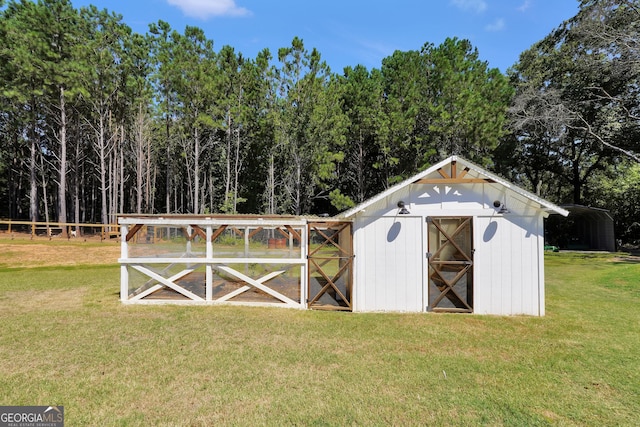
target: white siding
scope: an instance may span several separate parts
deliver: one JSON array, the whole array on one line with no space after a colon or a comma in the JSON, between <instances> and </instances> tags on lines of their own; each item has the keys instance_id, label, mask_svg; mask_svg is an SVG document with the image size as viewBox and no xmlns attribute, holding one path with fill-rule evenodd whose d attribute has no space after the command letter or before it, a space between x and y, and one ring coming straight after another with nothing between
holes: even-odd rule
<instances>
[{"instance_id":1,"label":"white siding","mask_svg":"<svg viewBox=\"0 0 640 427\"><path fill-rule=\"evenodd\" d=\"M513 315L521 314L540 315L540 295L543 277L537 262L542 262L539 254L542 235L540 216L522 217L507 215L503 217L479 217L475 219L475 245L474 270L475 274L474 293L474 312L482 314Z\"/></svg>"},{"instance_id":2,"label":"white siding","mask_svg":"<svg viewBox=\"0 0 640 427\"><path fill-rule=\"evenodd\" d=\"M393 217L370 218L362 217L358 219L354 235L356 252L355 284L354 301L356 311L405 311L414 312L423 310L423 277L425 253L423 246L424 234L422 217L397 216Z\"/></svg>"},{"instance_id":3,"label":"white siding","mask_svg":"<svg viewBox=\"0 0 640 427\"><path fill-rule=\"evenodd\" d=\"M480 314L512 315L525 314L542 316L545 312L544 299L543 218L547 210L566 216L568 212L459 157L453 156L402 182L344 213L344 218L354 218L354 306L356 311L424 311L426 298L426 217L472 217L474 244L474 312ZM442 177L455 176L460 179L463 173L465 178L488 178L483 182L449 183L439 181ZM402 228L394 240L387 240L388 230L399 220ZM398 215L397 202L404 202L411 215ZM455 161L457 174L452 173ZM507 208L501 212L500 207Z\"/></svg>"},{"instance_id":4,"label":"white siding","mask_svg":"<svg viewBox=\"0 0 640 427\"><path fill-rule=\"evenodd\" d=\"M474 313L502 315L544 315L543 212L537 203L499 184L493 183L467 185L410 185L379 199L356 214L354 228L355 267L354 272L354 306L356 311L426 311L426 230L425 217L473 217L474 267ZM403 199L411 215L398 215L397 203ZM499 214L493 203L497 200L505 205L509 213ZM400 228L394 239L388 237L392 227Z\"/></svg>"}]
</instances>

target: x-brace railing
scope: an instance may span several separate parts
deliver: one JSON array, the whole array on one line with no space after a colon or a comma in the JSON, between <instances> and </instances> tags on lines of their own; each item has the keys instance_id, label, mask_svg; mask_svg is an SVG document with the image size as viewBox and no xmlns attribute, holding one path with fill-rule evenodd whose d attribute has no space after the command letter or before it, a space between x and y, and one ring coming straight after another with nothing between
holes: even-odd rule
<instances>
[{"instance_id":1,"label":"x-brace railing","mask_svg":"<svg viewBox=\"0 0 640 427\"><path fill-rule=\"evenodd\" d=\"M324 238L324 241L314 250L309 253L308 256L312 257L322 249L330 244L339 250L341 254L352 255L346 250L338 243L335 240L345 228L351 226L351 223L344 223L340 225L340 229L331 229L337 231L332 235L328 235L320 228L314 225L310 226L311 231L314 231Z\"/></svg>"},{"instance_id":2,"label":"x-brace railing","mask_svg":"<svg viewBox=\"0 0 640 427\"><path fill-rule=\"evenodd\" d=\"M341 310L353 310L350 292L351 286L351 276L353 260L350 222L343 223L328 223L309 224L309 239L314 232L324 240L308 254L309 270L309 292L308 307L313 308L319 308ZM311 294L312 274L319 274L324 283L319 291L313 295ZM325 295L329 295L335 303L328 305L320 305L320 299ZM334 273L329 273L326 269L338 262L338 270ZM337 283L341 278L345 283L345 289L341 290ZM341 235L349 237L343 242L338 240ZM343 303L337 300L341 299ZM328 249L330 253L326 253Z\"/></svg>"},{"instance_id":3,"label":"x-brace railing","mask_svg":"<svg viewBox=\"0 0 640 427\"><path fill-rule=\"evenodd\" d=\"M348 259L334 276L330 278L322 269L318 263L314 259L310 259L310 263L315 266L316 269L327 282L321 289L309 302L310 306L316 303L329 289L333 289L347 305L349 309L352 309L351 301L344 294L335 283L350 267L352 263L352 259Z\"/></svg>"},{"instance_id":4,"label":"x-brace railing","mask_svg":"<svg viewBox=\"0 0 640 427\"><path fill-rule=\"evenodd\" d=\"M453 293L458 300L469 310L472 310L472 308L456 291L454 287L458 282L468 271L472 266L468 264L461 270L460 270L452 280L448 280L440 274L440 271L434 267L434 271L438 276L444 284L445 289L443 290L439 289L441 292L439 296L434 300L432 304L432 308L434 308L446 297L455 304L451 296L448 296L449 292Z\"/></svg>"},{"instance_id":5,"label":"x-brace railing","mask_svg":"<svg viewBox=\"0 0 640 427\"><path fill-rule=\"evenodd\" d=\"M301 304L297 302L269 287L263 284L285 272L285 270L274 271L258 279L254 279L232 268L225 265L218 265L217 268L241 280L247 284L232 292L221 297L216 300L220 302L227 301L232 298L253 288L258 289L279 300L293 307L297 307Z\"/></svg>"},{"instance_id":6,"label":"x-brace railing","mask_svg":"<svg viewBox=\"0 0 640 427\"><path fill-rule=\"evenodd\" d=\"M467 261L471 262L472 260L470 256L455 242L454 237L467 226L471 219L467 218L461 223L450 236L446 231L436 220L431 223L445 236L446 240L445 244L439 247L436 251L432 256L432 259L437 260L440 255L442 251L449 243L454 246L457 250Z\"/></svg>"}]
</instances>

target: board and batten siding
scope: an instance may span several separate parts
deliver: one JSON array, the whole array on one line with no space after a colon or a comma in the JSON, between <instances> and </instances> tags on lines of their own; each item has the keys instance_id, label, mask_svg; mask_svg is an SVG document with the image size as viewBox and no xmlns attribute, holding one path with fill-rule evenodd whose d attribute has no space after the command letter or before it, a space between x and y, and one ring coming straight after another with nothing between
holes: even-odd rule
<instances>
[{"instance_id":1,"label":"board and batten siding","mask_svg":"<svg viewBox=\"0 0 640 427\"><path fill-rule=\"evenodd\" d=\"M474 286L474 313L481 314L508 315L544 315L544 287L541 282L544 275L543 268L543 248L542 215L523 217L516 216L494 217L474 217L474 239L475 243L474 266L475 281Z\"/></svg>"},{"instance_id":2,"label":"board and batten siding","mask_svg":"<svg viewBox=\"0 0 640 427\"><path fill-rule=\"evenodd\" d=\"M472 217L474 255L474 287L473 310L478 314L511 315L544 315L543 256L543 212L533 207L526 199L490 185L477 185L427 186L417 187L391 199L383 200L366 214L357 215L354 225L355 268L354 273L354 311L384 311L417 312L426 311L428 297L426 217ZM509 214L497 214L492 200L503 200L508 197ZM411 215L398 215L395 199L406 199Z\"/></svg>"},{"instance_id":3,"label":"board and batten siding","mask_svg":"<svg viewBox=\"0 0 640 427\"><path fill-rule=\"evenodd\" d=\"M425 264L423 217L397 216L395 217L361 217L357 219L354 235L354 246L357 247L356 266L354 273L354 297L355 311L375 311L418 312L423 311L423 281Z\"/></svg>"},{"instance_id":4,"label":"board and batten siding","mask_svg":"<svg viewBox=\"0 0 640 427\"><path fill-rule=\"evenodd\" d=\"M473 312L478 314L543 316L545 312L544 297L544 241L543 218L551 213L567 216L567 211L458 156L451 156L343 213L340 217L354 220L354 311L427 311L428 265L427 217L472 217L474 291L473 296ZM400 215L398 204L401 200L410 214Z\"/></svg>"}]
</instances>

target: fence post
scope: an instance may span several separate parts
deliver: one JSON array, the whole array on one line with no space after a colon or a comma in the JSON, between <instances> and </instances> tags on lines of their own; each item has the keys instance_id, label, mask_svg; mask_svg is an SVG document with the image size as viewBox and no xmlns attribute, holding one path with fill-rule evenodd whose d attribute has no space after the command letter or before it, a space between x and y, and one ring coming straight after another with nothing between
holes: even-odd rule
<instances>
[{"instance_id":1,"label":"fence post","mask_svg":"<svg viewBox=\"0 0 640 427\"><path fill-rule=\"evenodd\" d=\"M205 297L206 301L212 301L213 267L212 263L213 253L213 244L212 240L213 232L213 228L210 223L206 225L206 255L207 263L205 269Z\"/></svg>"},{"instance_id":2,"label":"fence post","mask_svg":"<svg viewBox=\"0 0 640 427\"><path fill-rule=\"evenodd\" d=\"M126 237L122 239L122 233L128 233L128 226L123 224L120 228L121 234L121 251L120 258L121 282L120 297L122 302L126 302L128 300L129 286L128 264L122 262L128 260L128 243Z\"/></svg>"}]
</instances>

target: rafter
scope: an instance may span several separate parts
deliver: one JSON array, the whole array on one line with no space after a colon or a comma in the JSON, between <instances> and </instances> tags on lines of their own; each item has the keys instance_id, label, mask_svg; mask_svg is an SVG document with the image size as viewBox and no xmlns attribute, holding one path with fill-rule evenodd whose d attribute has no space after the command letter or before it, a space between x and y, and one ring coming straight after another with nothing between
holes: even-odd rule
<instances>
[{"instance_id":1,"label":"rafter","mask_svg":"<svg viewBox=\"0 0 640 427\"><path fill-rule=\"evenodd\" d=\"M422 178L412 182L415 184L464 184L487 183L494 183L495 181L489 178L465 178L470 169L469 167L465 167L459 174L457 171L457 162L453 160L450 164L450 174L442 168L436 169L442 178Z\"/></svg>"}]
</instances>

